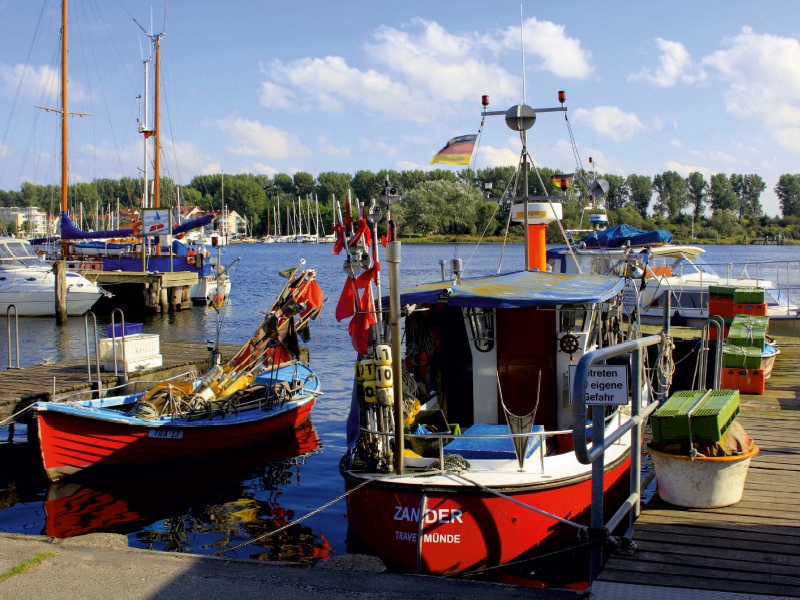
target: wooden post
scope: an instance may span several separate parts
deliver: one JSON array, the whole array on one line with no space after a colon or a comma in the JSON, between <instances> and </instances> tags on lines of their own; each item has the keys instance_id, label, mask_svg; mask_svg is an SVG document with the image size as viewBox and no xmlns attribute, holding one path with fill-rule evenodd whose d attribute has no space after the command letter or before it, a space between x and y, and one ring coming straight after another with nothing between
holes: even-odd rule
<instances>
[{"instance_id":1,"label":"wooden post","mask_svg":"<svg viewBox=\"0 0 800 600\"><path fill-rule=\"evenodd\" d=\"M67 269L65 260L59 260L54 263L53 269L55 278L55 306L56 324L63 325L67 323L67 308L66 285L66 273Z\"/></svg>"}]
</instances>

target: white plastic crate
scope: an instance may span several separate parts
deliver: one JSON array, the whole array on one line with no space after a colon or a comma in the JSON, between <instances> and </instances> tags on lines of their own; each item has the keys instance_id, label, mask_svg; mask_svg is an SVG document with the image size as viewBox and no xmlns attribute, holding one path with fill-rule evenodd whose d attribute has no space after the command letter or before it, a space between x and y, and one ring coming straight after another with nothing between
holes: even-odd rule
<instances>
[{"instance_id":1,"label":"white plastic crate","mask_svg":"<svg viewBox=\"0 0 800 600\"><path fill-rule=\"evenodd\" d=\"M153 358L160 355L160 337L156 334L138 334L125 337L125 358L129 363L135 361L149 358ZM113 364L113 355L112 342L116 347L116 356L118 364L122 365L123 355L122 337L117 337L115 341L113 338L103 338L99 340L100 359Z\"/></svg>"},{"instance_id":2,"label":"white plastic crate","mask_svg":"<svg viewBox=\"0 0 800 600\"><path fill-rule=\"evenodd\" d=\"M127 359L127 372L131 373L142 370L156 368L162 366L162 355L159 355L152 357L134 360ZM103 369L107 372L114 372L114 363L112 358L103 361ZM117 363L117 372L122 373L126 370L121 356L118 356Z\"/></svg>"}]
</instances>

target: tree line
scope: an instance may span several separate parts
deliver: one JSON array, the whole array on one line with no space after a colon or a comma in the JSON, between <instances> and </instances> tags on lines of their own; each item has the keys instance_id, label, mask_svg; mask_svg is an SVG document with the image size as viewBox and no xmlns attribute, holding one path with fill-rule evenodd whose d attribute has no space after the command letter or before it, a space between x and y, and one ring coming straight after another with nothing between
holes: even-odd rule
<instances>
[{"instance_id":1,"label":"tree line","mask_svg":"<svg viewBox=\"0 0 800 600\"><path fill-rule=\"evenodd\" d=\"M334 198L343 206L347 191L367 205L379 197L387 177L404 200L393 207L393 218L405 235L499 235L508 227L513 235L519 227L508 223L508 204L495 202L497 198L522 195L522 181L514 167L497 167L477 170L383 170L376 172L362 170L355 173L322 172L317 176L301 171L288 175L234 174L197 175L186 186L178 186L170 177L161 179L161 206L196 205L205 210L219 210L223 203L253 223L255 235L274 231L274 216L280 203L281 230L286 230L286 208L299 198L317 202L325 231L330 232L335 220ZM612 224L627 223L644 229L667 228L683 239L690 237L693 223L695 236L707 240L743 235L773 235L782 228L789 228L789 237L800 239L800 174L782 174L774 190L779 199L783 219L766 217L759 199L767 186L759 174L714 174L707 180L700 171L684 177L672 170L652 176L634 174L624 177L613 174L597 175L607 180L610 186L604 200ZM100 179L70 186L68 197L74 210L81 204L87 213L108 206L137 207L142 202L142 179ZM18 191L0 191L0 206L36 206L53 214L59 212L60 186L23 183ZM563 202L565 227L578 227L582 208L588 202L591 173L580 170L576 173L568 193L570 199ZM564 193L551 177L563 174L560 170L541 167L530 173L530 195L560 195Z\"/></svg>"}]
</instances>

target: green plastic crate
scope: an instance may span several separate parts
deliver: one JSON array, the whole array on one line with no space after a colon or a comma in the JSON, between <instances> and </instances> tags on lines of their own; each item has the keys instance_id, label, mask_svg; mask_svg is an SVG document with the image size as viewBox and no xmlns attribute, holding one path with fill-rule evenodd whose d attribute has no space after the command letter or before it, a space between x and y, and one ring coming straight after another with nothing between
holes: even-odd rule
<instances>
[{"instance_id":1,"label":"green plastic crate","mask_svg":"<svg viewBox=\"0 0 800 600\"><path fill-rule=\"evenodd\" d=\"M733 298L735 303L750 304L763 304L765 301L765 292L764 288L756 287L752 287L750 288L737 288L735 289Z\"/></svg>"},{"instance_id":2,"label":"green plastic crate","mask_svg":"<svg viewBox=\"0 0 800 600\"><path fill-rule=\"evenodd\" d=\"M715 285L709 285L709 296L717 298L728 298L733 299L735 295L736 288L735 286Z\"/></svg>"},{"instance_id":3,"label":"green plastic crate","mask_svg":"<svg viewBox=\"0 0 800 600\"><path fill-rule=\"evenodd\" d=\"M695 407L691 415L692 442L718 442L740 411L739 390L702 390L700 391L679 391L672 395L666 403L651 416L651 426L653 441L657 443L682 442L689 442L689 412Z\"/></svg>"},{"instance_id":4,"label":"green plastic crate","mask_svg":"<svg viewBox=\"0 0 800 600\"><path fill-rule=\"evenodd\" d=\"M767 331L769 324L769 317L765 316L757 316L740 314L735 317L732 324L733 327L741 327L750 329Z\"/></svg>"},{"instance_id":5,"label":"green plastic crate","mask_svg":"<svg viewBox=\"0 0 800 600\"><path fill-rule=\"evenodd\" d=\"M728 345L723 349L723 366L729 368L762 369L762 355L763 349L751 347L732 346Z\"/></svg>"},{"instance_id":6,"label":"green plastic crate","mask_svg":"<svg viewBox=\"0 0 800 600\"><path fill-rule=\"evenodd\" d=\"M766 333L763 329L759 329L737 326L735 321L729 330L727 340L729 345L741 347L750 347L755 348L762 352L764 348Z\"/></svg>"}]
</instances>

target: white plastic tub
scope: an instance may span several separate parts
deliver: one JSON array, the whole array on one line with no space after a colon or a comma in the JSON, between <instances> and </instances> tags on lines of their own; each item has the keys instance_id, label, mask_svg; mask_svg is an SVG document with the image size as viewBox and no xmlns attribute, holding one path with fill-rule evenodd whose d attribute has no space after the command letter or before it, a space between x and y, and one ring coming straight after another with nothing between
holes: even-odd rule
<instances>
[{"instance_id":1,"label":"white plastic tub","mask_svg":"<svg viewBox=\"0 0 800 600\"><path fill-rule=\"evenodd\" d=\"M654 460L658 491L660 496L664 501L677 506L693 508L712 508L733 505L741 500L747 473L751 458L760 452L758 447L754 444L749 453L744 455L725 457L709 457L699 456L692 460L687 456L672 455L648 448Z\"/></svg>"}]
</instances>

